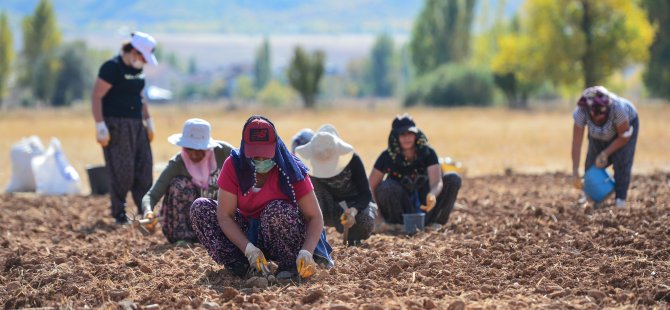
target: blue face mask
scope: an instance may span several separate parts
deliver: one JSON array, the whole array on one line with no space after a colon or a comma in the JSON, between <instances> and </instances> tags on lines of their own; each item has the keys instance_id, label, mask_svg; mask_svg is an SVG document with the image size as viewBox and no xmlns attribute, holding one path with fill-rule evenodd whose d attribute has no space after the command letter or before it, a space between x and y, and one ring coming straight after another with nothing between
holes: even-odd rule
<instances>
[{"instance_id":1,"label":"blue face mask","mask_svg":"<svg viewBox=\"0 0 670 310\"><path fill-rule=\"evenodd\" d=\"M255 171L258 173L266 173L271 170L274 166L275 164L274 160L270 159L264 160L257 160L253 160Z\"/></svg>"}]
</instances>

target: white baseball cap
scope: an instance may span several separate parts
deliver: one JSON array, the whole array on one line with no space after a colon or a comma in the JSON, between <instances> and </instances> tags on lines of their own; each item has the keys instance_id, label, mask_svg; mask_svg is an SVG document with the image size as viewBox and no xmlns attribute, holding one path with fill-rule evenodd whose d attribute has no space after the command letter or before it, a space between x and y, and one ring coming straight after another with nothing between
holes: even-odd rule
<instances>
[{"instance_id":1,"label":"white baseball cap","mask_svg":"<svg viewBox=\"0 0 670 310\"><path fill-rule=\"evenodd\" d=\"M153 53L155 49L156 45L155 39L151 36L145 33L141 32L134 32L131 37L131 45L142 54L146 61L150 65L157 65L158 63L156 58Z\"/></svg>"},{"instance_id":2,"label":"white baseball cap","mask_svg":"<svg viewBox=\"0 0 670 310\"><path fill-rule=\"evenodd\" d=\"M195 118L191 119L188 119L184 124L182 133L174 134L168 137L168 141L173 144L179 146L199 150L205 150L216 147L218 144L215 140L211 138L211 128L210 123L202 119Z\"/></svg>"}]
</instances>

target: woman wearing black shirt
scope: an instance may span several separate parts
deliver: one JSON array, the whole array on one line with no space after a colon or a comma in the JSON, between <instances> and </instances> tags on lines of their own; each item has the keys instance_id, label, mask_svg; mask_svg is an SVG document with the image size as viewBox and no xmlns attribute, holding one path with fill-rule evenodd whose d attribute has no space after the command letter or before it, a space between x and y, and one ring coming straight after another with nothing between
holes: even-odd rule
<instances>
[{"instance_id":1,"label":"woman wearing black shirt","mask_svg":"<svg viewBox=\"0 0 670 310\"><path fill-rule=\"evenodd\" d=\"M374 197L384 221L390 224L403 224L402 213L426 212L425 224L436 223L442 225L446 224L454 204L461 185L461 177L455 173L442 174L438 162L437 154L428 144L428 140L425 134L415 126L414 122L409 115L405 114L394 119L388 141L388 148L379 156L369 177L369 183Z\"/></svg>"},{"instance_id":2,"label":"woman wearing black shirt","mask_svg":"<svg viewBox=\"0 0 670 310\"><path fill-rule=\"evenodd\" d=\"M145 85L144 74L142 69L145 64L156 65L157 61L153 53L156 43L153 37L145 33L134 32L129 42L123 44L121 53L106 62L101 66L92 94L92 110L96 125L97 141L102 147L107 168L110 176L111 194L111 212L117 224L128 224L125 208L126 196L129 190L137 207L137 214L142 214L141 205L142 197L152 186L152 155L150 144L154 134L154 130L147 106L142 97L142 91Z\"/></svg>"},{"instance_id":3,"label":"woman wearing black shirt","mask_svg":"<svg viewBox=\"0 0 670 310\"><path fill-rule=\"evenodd\" d=\"M370 237L372 233L377 212L377 206L371 201L372 197L362 160L354 151L352 146L340 139L338 133L332 125L326 124L320 128L307 144L297 147L296 153L308 167L316 196L323 215L325 226L335 227L338 232L344 232L344 227L348 229L347 243L354 244Z\"/></svg>"}]
</instances>

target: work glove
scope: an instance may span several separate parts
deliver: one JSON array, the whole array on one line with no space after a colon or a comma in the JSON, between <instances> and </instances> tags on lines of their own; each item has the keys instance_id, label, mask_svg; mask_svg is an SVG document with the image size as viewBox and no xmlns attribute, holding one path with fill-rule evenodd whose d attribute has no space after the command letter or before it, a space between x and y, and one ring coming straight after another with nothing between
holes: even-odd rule
<instances>
[{"instance_id":1,"label":"work glove","mask_svg":"<svg viewBox=\"0 0 670 310\"><path fill-rule=\"evenodd\" d=\"M572 183L575 189L581 190L583 188L583 184L582 180L579 175L580 174L575 173L572 177Z\"/></svg>"},{"instance_id":2,"label":"work glove","mask_svg":"<svg viewBox=\"0 0 670 310\"><path fill-rule=\"evenodd\" d=\"M145 127L146 129L149 142L152 142L154 138L154 131L155 133L153 122L151 118L147 118L144 122L145 122Z\"/></svg>"},{"instance_id":3,"label":"work glove","mask_svg":"<svg viewBox=\"0 0 670 310\"><path fill-rule=\"evenodd\" d=\"M434 194L428 193L426 197L426 204L425 206L421 206L420 209L427 213L428 212L429 212L435 207L436 203L436 197Z\"/></svg>"},{"instance_id":4,"label":"work glove","mask_svg":"<svg viewBox=\"0 0 670 310\"><path fill-rule=\"evenodd\" d=\"M307 278L316 273L316 264L313 258L313 254L308 251L303 249L299 251L296 262L299 275L303 278Z\"/></svg>"},{"instance_id":5,"label":"work glove","mask_svg":"<svg viewBox=\"0 0 670 310\"><path fill-rule=\"evenodd\" d=\"M100 122L96 122L96 132L97 138L96 136L97 141L102 147L106 147L108 144L110 140L110 136L109 131L104 121Z\"/></svg>"},{"instance_id":6,"label":"work glove","mask_svg":"<svg viewBox=\"0 0 670 310\"><path fill-rule=\"evenodd\" d=\"M255 267L257 271L262 272L265 276L265 274L269 274L269 270L267 261L264 256L261 250L253 245L253 244L249 242L246 247L245 251L245 255L249 262L250 266Z\"/></svg>"},{"instance_id":7,"label":"work glove","mask_svg":"<svg viewBox=\"0 0 670 310\"><path fill-rule=\"evenodd\" d=\"M358 212L359 211L355 208L351 207L352 208L347 208L342 214L340 217L340 221L342 225L346 228L351 228L356 222L355 218Z\"/></svg>"},{"instance_id":8,"label":"work glove","mask_svg":"<svg viewBox=\"0 0 670 310\"><path fill-rule=\"evenodd\" d=\"M597 157L595 163L596 167L601 168L607 167L608 159L607 153L606 155L605 152L601 152Z\"/></svg>"}]
</instances>

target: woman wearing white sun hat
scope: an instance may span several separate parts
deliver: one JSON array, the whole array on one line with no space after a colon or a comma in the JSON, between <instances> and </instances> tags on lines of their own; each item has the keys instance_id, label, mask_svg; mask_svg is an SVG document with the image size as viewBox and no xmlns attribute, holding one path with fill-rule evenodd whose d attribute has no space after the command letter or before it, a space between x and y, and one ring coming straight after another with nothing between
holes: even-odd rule
<instances>
[{"instance_id":1,"label":"woman wearing white sun hat","mask_svg":"<svg viewBox=\"0 0 670 310\"><path fill-rule=\"evenodd\" d=\"M92 110L95 122L97 141L103 148L104 158L110 177L111 193L111 212L117 224L128 224L129 220L125 212L126 196L130 190L139 213L140 202L144 193L152 186L152 171L153 161L150 143L154 135L154 130L148 107L141 95L145 85L143 69L144 64L157 65L157 60L153 53L156 45L155 39L146 33L136 32L131 35L130 40L122 45L120 54L105 62L100 68L92 93Z\"/></svg>"},{"instance_id":2,"label":"woman wearing white sun hat","mask_svg":"<svg viewBox=\"0 0 670 310\"><path fill-rule=\"evenodd\" d=\"M310 174L316 195L323 214L325 226L335 227L339 232L343 232L344 228L348 228L349 233L347 242L352 245L370 237L372 233L377 212L377 207L372 201L372 196L363 163L359 156L355 153L353 147L341 139L332 125L326 124L319 129L311 140L306 144L296 148L296 153L310 169Z\"/></svg>"},{"instance_id":3,"label":"woman wearing white sun hat","mask_svg":"<svg viewBox=\"0 0 670 310\"><path fill-rule=\"evenodd\" d=\"M211 130L210 124L204 120L195 118L187 120L184 124L182 133L174 134L169 137L168 142L181 147L181 151L172 158L152 187L146 194L141 202L145 218L153 218L153 208L163 196L163 203L160 210L162 231L170 243L180 241L197 242L197 238L192 228L189 210L193 201L200 197L217 199L218 187L216 183L223 164L230 154L232 146L225 142L212 139L210 134Z\"/></svg>"}]
</instances>

